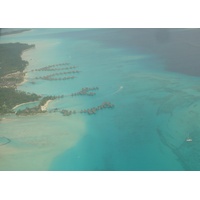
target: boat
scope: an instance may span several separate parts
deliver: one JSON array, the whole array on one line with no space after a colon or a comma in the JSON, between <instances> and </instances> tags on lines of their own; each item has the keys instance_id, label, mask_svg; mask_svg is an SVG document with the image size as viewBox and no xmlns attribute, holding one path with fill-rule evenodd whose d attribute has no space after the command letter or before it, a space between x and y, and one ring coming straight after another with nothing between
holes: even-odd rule
<instances>
[{"instance_id":1,"label":"boat","mask_svg":"<svg viewBox=\"0 0 200 200\"><path fill-rule=\"evenodd\" d=\"M187 138L186 141L187 142L192 142L192 139L191 138Z\"/></svg>"},{"instance_id":2,"label":"boat","mask_svg":"<svg viewBox=\"0 0 200 200\"><path fill-rule=\"evenodd\" d=\"M188 134L188 139L187 137L186 142L192 142L192 138L191 137L190 138Z\"/></svg>"}]
</instances>

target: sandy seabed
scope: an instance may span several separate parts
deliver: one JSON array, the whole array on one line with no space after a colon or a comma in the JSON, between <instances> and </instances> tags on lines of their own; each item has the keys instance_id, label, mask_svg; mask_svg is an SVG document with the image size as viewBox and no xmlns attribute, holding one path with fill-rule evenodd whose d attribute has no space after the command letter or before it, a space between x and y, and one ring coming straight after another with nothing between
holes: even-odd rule
<instances>
[{"instance_id":1,"label":"sandy seabed","mask_svg":"<svg viewBox=\"0 0 200 200\"><path fill-rule=\"evenodd\" d=\"M58 113L50 114L46 113L41 115L25 117L19 117L15 118L14 116L9 120L2 120L1 125L1 132L0 137L4 137L9 138L11 142L7 145L0 146L0 170L23 170L21 171L30 170L48 170L55 157L67 149L68 149L75 145L84 134L85 130L85 124L83 120L80 116L73 116L70 118L66 118L62 116Z\"/></svg>"}]
</instances>

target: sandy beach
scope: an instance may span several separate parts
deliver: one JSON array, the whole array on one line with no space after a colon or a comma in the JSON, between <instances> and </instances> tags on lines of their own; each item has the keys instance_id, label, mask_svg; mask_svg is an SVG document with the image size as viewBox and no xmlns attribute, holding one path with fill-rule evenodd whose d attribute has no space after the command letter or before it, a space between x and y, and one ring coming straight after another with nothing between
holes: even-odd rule
<instances>
[{"instance_id":1,"label":"sandy beach","mask_svg":"<svg viewBox=\"0 0 200 200\"><path fill-rule=\"evenodd\" d=\"M45 106L41 106L41 110L44 111L46 111L48 107L49 103L53 100L49 100L43 105Z\"/></svg>"},{"instance_id":2,"label":"sandy beach","mask_svg":"<svg viewBox=\"0 0 200 200\"><path fill-rule=\"evenodd\" d=\"M28 76L26 72L24 78L22 82L17 84L17 86L18 86L22 85L28 81Z\"/></svg>"},{"instance_id":3,"label":"sandy beach","mask_svg":"<svg viewBox=\"0 0 200 200\"><path fill-rule=\"evenodd\" d=\"M30 101L32 102L28 102L20 104L19 104L12 108L13 109L15 109L19 107L20 106L32 103L36 102L38 101Z\"/></svg>"}]
</instances>

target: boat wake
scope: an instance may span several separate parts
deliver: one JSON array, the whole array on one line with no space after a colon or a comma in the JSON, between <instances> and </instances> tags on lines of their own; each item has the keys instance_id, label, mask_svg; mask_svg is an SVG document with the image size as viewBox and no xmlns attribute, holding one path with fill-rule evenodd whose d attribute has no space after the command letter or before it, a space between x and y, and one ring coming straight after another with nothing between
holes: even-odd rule
<instances>
[{"instance_id":1,"label":"boat wake","mask_svg":"<svg viewBox=\"0 0 200 200\"><path fill-rule=\"evenodd\" d=\"M113 95L120 92L123 88L123 86L120 86L118 90L111 94L112 95Z\"/></svg>"},{"instance_id":2,"label":"boat wake","mask_svg":"<svg viewBox=\"0 0 200 200\"><path fill-rule=\"evenodd\" d=\"M100 97L102 98L105 97L103 98L114 95L120 92L123 88L123 86L120 86L119 89L118 88L115 92L106 94Z\"/></svg>"}]
</instances>

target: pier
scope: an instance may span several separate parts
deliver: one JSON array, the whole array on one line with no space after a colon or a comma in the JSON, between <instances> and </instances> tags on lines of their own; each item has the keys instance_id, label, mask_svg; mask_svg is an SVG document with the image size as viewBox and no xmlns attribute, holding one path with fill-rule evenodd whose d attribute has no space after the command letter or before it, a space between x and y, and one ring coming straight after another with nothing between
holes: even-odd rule
<instances>
[{"instance_id":1,"label":"pier","mask_svg":"<svg viewBox=\"0 0 200 200\"><path fill-rule=\"evenodd\" d=\"M42 76L38 76L33 79L37 79L35 80L39 79L51 81L66 80L77 78L74 76L67 76L56 78L54 77L57 76L61 76L69 74L76 74L81 72L78 70L76 70L74 69L78 67L76 66L69 66L69 63L67 62L63 62L65 63L61 63L49 65L47 66L32 70L30 72L47 71L61 71L63 72L53 73L48 75ZM61 67L65 65L66 65L68 66L66 67Z\"/></svg>"},{"instance_id":2,"label":"pier","mask_svg":"<svg viewBox=\"0 0 200 200\"><path fill-rule=\"evenodd\" d=\"M74 96L84 95L91 96L93 96L97 94L95 92L91 92L91 91L100 89L97 87L88 88L90 87L84 87L86 88L82 88L79 92L73 93L71 94L72 98Z\"/></svg>"},{"instance_id":3,"label":"pier","mask_svg":"<svg viewBox=\"0 0 200 200\"><path fill-rule=\"evenodd\" d=\"M52 109L48 111L47 108L49 100L50 101L66 97L87 96L95 96L97 91L98 89L99 91L99 87L95 86L97 87L83 87L80 91L76 92L66 95L58 95L44 96L40 101L40 105L32 108L27 108L23 110L19 110L16 114L17 115L30 115L39 113L50 112L59 112L64 116L69 116L75 114L79 114L77 113L84 114L93 115L100 111L104 109L109 109L114 108L114 104L110 102L104 102L98 106L85 109L77 110L73 110L63 109L61 110L57 108ZM81 72L80 71L74 69L78 67L76 66L69 66L69 62L65 62L63 63L53 64L33 70L30 71L32 72L45 71L54 71L56 72L47 75L34 77L36 80L40 79L50 81L59 81L72 79L77 78L71 74L77 74ZM72 75L70 76L65 76L68 75L70 74Z\"/></svg>"},{"instance_id":4,"label":"pier","mask_svg":"<svg viewBox=\"0 0 200 200\"><path fill-rule=\"evenodd\" d=\"M83 109L79 111L74 110L70 110L64 109L59 112L62 114L64 115L62 116L69 116L73 114L81 113L81 114L85 113L89 115L93 115L97 113L98 111L109 108L114 108L114 104L113 104L110 102L103 102L102 104L95 107L90 108L86 109Z\"/></svg>"},{"instance_id":5,"label":"pier","mask_svg":"<svg viewBox=\"0 0 200 200\"><path fill-rule=\"evenodd\" d=\"M77 68L77 66L73 66L63 67L61 66L68 65L70 64L66 62L67 63L63 63L50 65L36 69L30 71L32 72L37 71L50 71L65 70L73 69Z\"/></svg>"}]
</instances>

